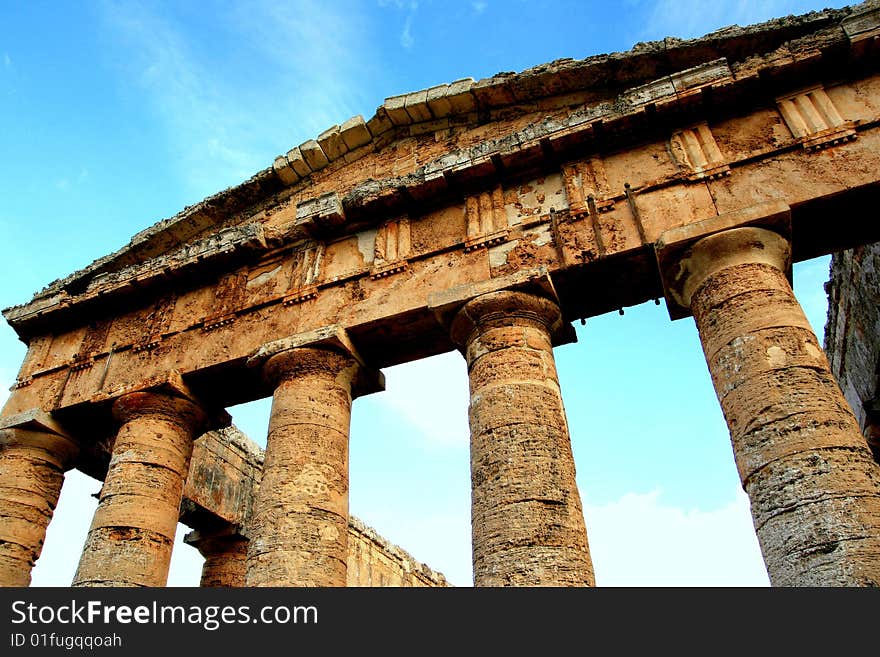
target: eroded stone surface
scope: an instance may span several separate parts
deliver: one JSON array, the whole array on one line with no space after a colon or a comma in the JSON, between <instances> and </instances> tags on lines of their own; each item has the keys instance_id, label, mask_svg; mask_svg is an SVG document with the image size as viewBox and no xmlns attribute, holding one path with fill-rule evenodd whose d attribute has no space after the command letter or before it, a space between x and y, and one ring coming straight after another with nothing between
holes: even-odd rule
<instances>
[{"instance_id":1,"label":"eroded stone surface","mask_svg":"<svg viewBox=\"0 0 880 657\"><path fill-rule=\"evenodd\" d=\"M825 344L832 370L857 418L876 460L880 464L880 242L836 254L832 257L830 279L826 286L829 298L828 315L825 333Z\"/></svg>"},{"instance_id":2,"label":"eroded stone surface","mask_svg":"<svg viewBox=\"0 0 880 657\"><path fill-rule=\"evenodd\" d=\"M30 582L32 569L41 552L47 528L58 500L66 470L79 448L69 439L56 434L11 428L0 431L0 586L27 586Z\"/></svg>"},{"instance_id":3,"label":"eroded stone surface","mask_svg":"<svg viewBox=\"0 0 880 657\"><path fill-rule=\"evenodd\" d=\"M694 252L726 249L725 266L692 273L703 281L690 301L714 384L729 428L739 474L751 501L753 520L773 585L876 586L880 583L880 468L872 459L856 420L831 373L827 360L784 275L787 253L778 247L785 241L776 234L760 229L738 229L700 240L693 248ZM766 254L774 252L783 255L774 264L767 262Z\"/></svg>"},{"instance_id":4,"label":"eroded stone surface","mask_svg":"<svg viewBox=\"0 0 880 657\"><path fill-rule=\"evenodd\" d=\"M154 392L136 392L119 398L114 405L114 415L121 424L114 446L109 469L100 493L99 502L73 582L74 586L100 587L109 586L162 586L166 583L184 484L189 465L194 437L204 424L206 417L199 407L190 400Z\"/></svg>"},{"instance_id":5,"label":"eroded stone surface","mask_svg":"<svg viewBox=\"0 0 880 657\"><path fill-rule=\"evenodd\" d=\"M345 586L348 545L348 445L353 382L359 366L352 357L335 351L302 347L272 356L264 366L269 379L275 386L262 480L251 524L251 540L248 548L247 581L248 586Z\"/></svg>"},{"instance_id":6,"label":"eroded stone surface","mask_svg":"<svg viewBox=\"0 0 880 657\"><path fill-rule=\"evenodd\" d=\"M559 311L553 302L527 293L502 291L481 296L466 304L452 323L453 339L463 347L468 364L471 394L469 412L471 434L472 512L474 579L476 586L579 586L595 584L581 503L575 480L575 470L567 424L552 352L549 326L558 321Z\"/></svg>"}]
</instances>

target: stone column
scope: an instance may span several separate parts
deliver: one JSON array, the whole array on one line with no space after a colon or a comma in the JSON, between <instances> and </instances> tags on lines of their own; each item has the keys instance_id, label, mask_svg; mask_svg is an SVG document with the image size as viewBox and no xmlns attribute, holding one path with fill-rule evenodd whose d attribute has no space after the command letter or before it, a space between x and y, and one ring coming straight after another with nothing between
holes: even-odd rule
<instances>
[{"instance_id":1,"label":"stone column","mask_svg":"<svg viewBox=\"0 0 880 657\"><path fill-rule=\"evenodd\" d=\"M166 584L184 484L192 451L192 443L204 425L206 416L194 400L163 392L133 392L120 397L113 405L114 416L121 424L113 449L111 460L73 585L89 587L112 586L162 586Z\"/></svg>"},{"instance_id":2,"label":"stone column","mask_svg":"<svg viewBox=\"0 0 880 657\"><path fill-rule=\"evenodd\" d=\"M202 570L200 587L244 587L246 578L246 557L248 540L240 534L233 528L214 532L194 531L187 535L184 540L188 544L196 547L205 559Z\"/></svg>"},{"instance_id":3,"label":"stone column","mask_svg":"<svg viewBox=\"0 0 880 657\"><path fill-rule=\"evenodd\" d=\"M562 323L556 303L535 295L511 290L488 293L469 301L452 321L452 339L463 348L469 369L470 399L473 561L475 586L582 586L595 584L566 419L551 346L551 336Z\"/></svg>"},{"instance_id":4,"label":"stone column","mask_svg":"<svg viewBox=\"0 0 880 657\"><path fill-rule=\"evenodd\" d=\"M349 432L353 385L360 365L350 354L327 348L297 347L271 356L263 366L274 392L262 480L254 504L247 558L247 586L346 586L349 503Z\"/></svg>"},{"instance_id":5,"label":"stone column","mask_svg":"<svg viewBox=\"0 0 880 657\"><path fill-rule=\"evenodd\" d=\"M69 437L48 431L19 428L7 428L0 431L0 586L29 586L31 579L31 571L41 552L47 529L60 494L65 472L78 452L78 447Z\"/></svg>"},{"instance_id":6,"label":"stone column","mask_svg":"<svg viewBox=\"0 0 880 657\"><path fill-rule=\"evenodd\" d=\"M789 243L775 232L760 228L735 228L700 239L685 252L679 267L679 301L693 312L716 392L729 427L738 470L751 504L753 519L772 584L777 585L880 586L880 467L874 462L854 416L831 373L827 359L793 293L785 274L790 255Z\"/></svg>"}]
</instances>

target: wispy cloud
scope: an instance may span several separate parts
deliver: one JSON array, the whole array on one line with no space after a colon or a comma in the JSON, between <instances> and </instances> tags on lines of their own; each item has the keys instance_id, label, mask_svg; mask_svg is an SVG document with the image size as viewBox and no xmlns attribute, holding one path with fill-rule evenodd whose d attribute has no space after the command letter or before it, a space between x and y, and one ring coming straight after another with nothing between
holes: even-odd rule
<instances>
[{"instance_id":1,"label":"wispy cloud","mask_svg":"<svg viewBox=\"0 0 880 657\"><path fill-rule=\"evenodd\" d=\"M445 354L385 369L386 383L386 393L381 396L380 403L388 405L396 413L407 419L410 424L418 430L417 436L423 439L431 446L453 448L465 447L469 444L468 407L468 375L464 359L456 351ZM430 381L430 394L426 394L426 381Z\"/></svg>"},{"instance_id":2,"label":"wispy cloud","mask_svg":"<svg viewBox=\"0 0 880 657\"><path fill-rule=\"evenodd\" d=\"M477 0L479 1L472 2L472 8L475 14L479 15L485 12L488 7L488 2L481 0Z\"/></svg>"},{"instance_id":3,"label":"wispy cloud","mask_svg":"<svg viewBox=\"0 0 880 657\"><path fill-rule=\"evenodd\" d=\"M12 59L11 58L8 53L4 53L2 61L3 61L3 67L6 69L11 69L13 65Z\"/></svg>"},{"instance_id":4,"label":"wispy cloud","mask_svg":"<svg viewBox=\"0 0 880 657\"><path fill-rule=\"evenodd\" d=\"M400 42L403 48L410 49L414 46L414 39L412 35L413 12L407 15L405 20L403 29L400 38Z\"/></svg>"},{"instance_id":5,"label":"wispy cloud","mask_svg":"<svg viewBox=\"0 0 880 657\"><path fill-rule=\"evenodd\" d=\"M753 527L746 494L738 490L734 501L723 507L708 511L687 510L662 504L660 490L647 493L630 493L613 502L598 506L585 504L585 515L591 552L596 571L597 584L601 586L767 586L769 582Z\"/></svg>"},{"instance_id":6,"label":"wispy cloud","mask_svg":"<svg viewBox=\"0 0 880 657\"><path fill-rule=\"evenodd\" d=\"M55 181L55 188L61 191L68 191L74 186L85 182L89 176L89 171L85 168L81 168L79 174L74 178L72 178L65 176Z\"/></svg>"},{"instance_id":7,"label":"wispy cloud","mask_svg":"<svg viewBox=\"0 0 880 657\"><path fill-rule=\"evenodd\" d=\"M686 38L695 38L719 28L734 24L743 26L792 13L798 13L795 3L790 0L769 0L758 3L748 0L736 0L732 2L707 3L702 0L637 0L627 4L634 5L645 14L644 29L638 39L660 39L667 36Z\"/></svg>"},{"instance_id":8,"label":"wispy cloud","mask_svg":"<svg viewBox=\"0 0 880 657\"><path fill-rule=\"evenodd\" d=\"M419 7L418 0L379 0L378 5L383 8L388 7L392 7L400 11L405 11L406 15L404 21L399 40L402 47L407 50L412 49L415 43L415 39L413 35L413 25L416 13Z\"/></svg>"},{"instance_id":9,"label":"wispy cloud","mask_svg":"<svg viewBox=\"0 0 880 657\"><path fill-rule=\"evenodd\" d=\"M195 32L172 12L159 13L146 5L103 5L106 28L118 51L113 57L128 64L123 76L134 81L134 91L143 95L164 125L169 143L179 162L181 177L187 181L193 195L199 197L243 180L270 163L273 156L364 110L363 80L371 74L370 38L358 32L359 18L333 4L302 0L284 5L266 0L259 0L243 6L223 6L211 17L211 24ZM241 60L232 53L216 53L209 42L211 31L232 32L232 41L241 45ZM246 71L239 61L249 62Z\"/></svg>"}]
</instances>

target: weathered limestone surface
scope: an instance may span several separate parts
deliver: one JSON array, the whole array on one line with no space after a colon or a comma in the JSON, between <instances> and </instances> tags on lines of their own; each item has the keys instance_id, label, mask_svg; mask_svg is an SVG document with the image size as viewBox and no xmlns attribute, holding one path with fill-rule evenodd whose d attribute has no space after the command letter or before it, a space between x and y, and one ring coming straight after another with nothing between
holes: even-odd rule
<instances>
[{"instance_id":1,"label":"weathered limestone surface","mask_svg":"<svg viewBox=\"0 0 880 657\"><path fill-rule=\"evenodd\" d=\"M416 560L402 549L386 540L355 517L350 517L348 544L347 577L347 587L444 587L449 585L444 576Z\"/></svg>"},{"instance_id":2,"label":"weathered limestone surface","mask_svg":"<svg viewBox=\"0 0 880 657\"><path fill-rule=\"evenodd\" d=\"M327 349L303 347L274 355L265 364L266 375L275 386L263 474L251 524L251 540L248 548L247 585L252 586L346 586L347 577L349 432L353 385L359 365L352 356Z\"/></svg>"},{"instance_id":3,"label":"weathered limestone surface","mask_svg":"<svg viewBox=\"0 0 880 657\"><path fill-rule=\"evenodd\" d=\"M654 299L669 291L657 267L661 235L722 220L729 228L763 226L791 236L794 261L880 240L880 223L863 219L880 186L880 5L872 0L861 5L724 30L690 42L672 38L581 61L561 60L522 72L456 82L389 98L368 121L356 116L291 149L255 176L141 232L124 248L43 289L32 301L3 311L29 349L1 418L39 410L60 417L82 448L74 466L99 476L111 465L80 572L83 583L161 582L178 480L183 478L193 428L146 413L125 424L110 460L110 408L177 370L196 396L222 408L276 393L266 477L257 505L249 558L254 583L346 583L347 435L352 392L348 364L316 365L328 344L288 352L316 356L300 376L287 377L290 354L269 359L271 386L248 363L270 356L291 336L340 334L357 347L358 360L381 368L454 349L445 314L431 299L456 297L455 310L482 294L458 318L476 329L452 334L468 353L472 390L475 561L479 583L592 583L592 574L550 344L560 314L567 322ZM862 583L873 581L865 546L873 540L874 472L853 443L855 420L845 412L814 338L791 300L772 249L761 261L704 263L684 305L667 295L671 316L693 304L775 582ZM194 523L213 507L222 517L249 503L251 487L217 489L210 483L190 495L183 514ZM540 272L558 307L497 291L527 272ZM239 452L225 465L198 471L196 481L229 475L232 459L249 468L249 455ZM859 395L866 417L877 405L852 377L844 385ZM503 320L489 305L516 298L525 304ZM49 507L57 493L30 483ZM858 336L858 330L837 324L839 336ZM852 467L851 489L840 473ZM147 509L128 512L134 498ZM26 543L39 545L40 529Z\"/></svg>"},{"instance_id":4,"label":"weathered limestone surface","mask_svg":"<svg viewBox=\"0 0 880 657\"><path fill-rule=\"evenodd\" d=\"M524 292L502 291L480 296L466 304L456 316L452 326L453 339L462 346L468 364L471 396L469 411L471 435L472 513L474 576L475 586L579 586L595 584L581 503L575 480L575 471L567 423L552 352L551 335L562 319L555 302Z\"/></svg>"},{"instance_id":5,"label":"weathered limestone surface","mask_svg":"<svg viewBox=\"0 0 880 657\"><path fill-rule=\"evenodd\" d=\"M201 581L201 586L245 586L247 541L252 513L253 501L259 488L264 458L263 451L233 426L222 430L208 432L196 440L185 490L181 521L197 529L186 536L185 541L198 549L205 558ZM348 529L347 586L367 587L386 586L449 586L444 576L418 561L411 555L382 537L356 517L350 515Z\"/></svg>"},{"instance_id":6,"label":"weathered limestone surface","mask_svg":"<svg viewBox=\"0 0 880 657\"><path fill-rule=\"evenodd\" d=\"M41 551L47 528L58 500L65 473L79 448L70 438L57 434L20 428L0 429L0 586L28 586L31 579L31 571Z\"/></svg>"},{"instance_id":7,"label":"weathered limestone surface","mask_svg":"<svg viewBox=\"0 0 880 657\"><path fill-rule=\"evenodd\" d=\"M162 586L166 584L184 484L189 465L194 437L207 420L205 414L192 400L157 392L137 392L122 397L114 403L114 415L121 424L113 449L113 455L100 495L100 499L74 580L73 586Z\"/></svg>"},{"instance_id":8,"label":"weathered limestone surface","mask_svg":"<svg viewBox=\"0 0 880 657\"><path fill-rule=\"evenodd\" d=\"M694 244L685 260L684 298L693 312L718 397L730 430L734 453L743 485L751 500L753 520L773 585L880 586L880 468L873 460L858 425L829 368L828 362L785 277L791 257L787 241L776 233L758 228L739 228L706 237Z\"/></svg>"},{"instance_id":9,"label":"weathered limestone surface","mask_svg":"<svg viewBox=\"0 0 880 657\"><path fill-rule=\"evenodd\" d=\"M825 332L825 347L832 369L878 462L880 462L880 242L833 254L831 264L830 279L826 286L829 298L828 317Z\"/></svg>"}]
</instances>

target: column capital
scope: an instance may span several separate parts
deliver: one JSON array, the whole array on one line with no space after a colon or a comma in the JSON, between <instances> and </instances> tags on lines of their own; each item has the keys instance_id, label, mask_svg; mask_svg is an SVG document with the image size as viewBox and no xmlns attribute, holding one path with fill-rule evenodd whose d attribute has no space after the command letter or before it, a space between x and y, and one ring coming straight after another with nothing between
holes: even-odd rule
<instances>
[{"instance_id":1,"label":"column capital","mask_svg":"<svg viewBox=\"0 0 880 657\"><path fill-rule=\"evenodd\" d=\"M128 386L120 387L95 395L91 401L111 404L114 419L123 423L134 417L151 414L165 415L174 421L180 421L197 434L208 430L228 427L233 419L224 409L204 403L184 381L180 371L172 370L142 382L137 386Z\"/></svg>"},{"instance_id":2,"label":"column capital","mask_svg":"<svg viewBox=\"0 0 880 657\"><path fill-rule=\"evenodd\" d=\"M765 264L775 267L790 276L791 266L789 239L791 232L791 212L788 205L775 201L759 204L668 230L662 234L655 244L655 254L671 319L680 319L691 315L690 306L694 294L709 277L726 268L742 264Z\"/></svg>"},{"instance_id":3,"label":"column capital","mask_svg":"<svg viewBox=\"0 0 880 657\"><path fill-rule=\"evenodd\" d=\"M285 379L301 374L326 374L335 377L348 371L353 398L385 390L384 376L380 370L369 367L352 341L347 331L339 325L331 325L265 344L250 356L247 362L249 366L262 368L263 375L273 388Z\"/></svg>"},{"instance_id":4,"label":"column capital","mask_svg":"<svg viewBox=\"0 0 880 657\"><path fill-rule=\"evenodd\" d=\"M249 538L244 535L243 530L238 524L228 523L213 531L200 529L193 530L187 533L184 537L183 542L194 547L205 557L224 548L222 547L231 542L247 541Z\"/></svg>"},{"instance_id":5,"label":"column capital","mask_svg":"<svg viewBox=\"0 0 880 657\"><path fill-rule=\"evenodd\" d=\"M112 407L114 419L122 424L143 416L163 416L173 422L183 425L196 436L209 426L209 415L200 404L191 398L173 395L167 392L151 391L138 391L125 394L115 400Z\"/></svg>"},{"instance_id":6,"label":"column capital","mask_svg":"<svg viewBox=\"0 0 880 657\"><path fill-rule=\"evenodd\" d=\"M571 326L563 321L560 309L556 301L533 293L514 290L499 290L477 296L464 304L453 317L450 328L451 340L460 347L466 347L476 332L491 328L510 325L511 319L519 320L515 323L534 322L546 328L555 344L560 344L570 341L564 329Z\"/></svg>"},{"instance_id":7,"label":"column capital","mask_svg":"<svg viewBox=\"0 0 880 657\"><path fill-rule=\"evenodd\" d=\"M694 294L707 280L720 271L734 266L746 264L763 264L771 266L785 273L790 266L791 250L788 240L777 233L763 228L746 227L732 229L703 238L690 247L680 261L673 286L670 291L681 305L689 308Z\"/></svg>"},{"instance_id":8,"label":"column capital","mask_svg":"<svg viewBox=\"0 0 880 657\"><path fill-rule=\"evenodd\" d=\"M0 418L0 446L18 446L29 447L42 450L53 456L61 467L68 468L74 459L78 456L80 447L78 443L54 417L38 408L34 408L11 416Z\"/></svg>"}]
</instances>

